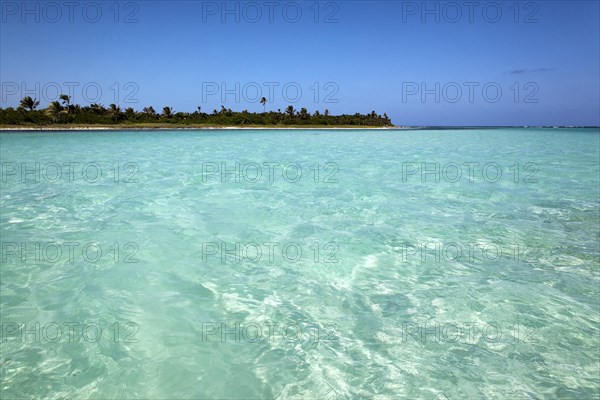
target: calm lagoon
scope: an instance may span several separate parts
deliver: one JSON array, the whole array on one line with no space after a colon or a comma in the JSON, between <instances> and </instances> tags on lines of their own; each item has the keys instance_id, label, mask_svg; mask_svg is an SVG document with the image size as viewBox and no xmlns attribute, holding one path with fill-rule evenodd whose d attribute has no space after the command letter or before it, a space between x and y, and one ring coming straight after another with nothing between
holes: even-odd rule
<instances>
[{"instance_id":1,"label":"calm lagoon","mask_svg":"<svg viewBox=\"0 0 600 400\"><path fill-rule=\"evenodd\" d=\"M2 253L0 280L2 398L211 398L331 398L597 398L600 382L600 277L599 220L600 133L598 129L460 129L454 130L315 130L31 132L0 132L1 183L0 214Z\"/></svg>"}]
</instances>

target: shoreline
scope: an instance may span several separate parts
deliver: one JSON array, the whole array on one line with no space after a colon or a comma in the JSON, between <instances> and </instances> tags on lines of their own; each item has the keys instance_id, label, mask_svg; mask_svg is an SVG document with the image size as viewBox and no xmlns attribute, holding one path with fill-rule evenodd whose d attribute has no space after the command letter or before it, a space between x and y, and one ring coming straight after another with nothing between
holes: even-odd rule
<instances>
[{"instance_id":1,"label":"shoreline","mask_svg":"<svg viewBox=\"0 0 600 400\"><path fill-rule=\"evenodd\" d=\"M40 127L26 126L0 126L0 131L139 131L161 131L178 130L357 130L355 129L374 130L403 129L412 129L408 127L387 127L353 126L288 126L282 127L260 126L250 126L246 127L234 126L175 126L171 127L161 126L154 127L146 126L55 126L44 126Z\"/></svg>"},{"instance_id":2,"label":"shoreline","mask_svg":"<svg viewBox=\"0 0 600 400\"><path fill-rule=\"evenodd\" d=\"M388 126L384 127L374 126L264 126L167 126L162 125L154 127L150 126L109 126L105 125L93 126L63 126L59 125L53 126L18 126L20 125L8 126L0 126L0 132L57 132L80 131L205 131L228 130L400 130L404 131L409 130L438 130L503 129L509 128L528 129L600 129L600 127L592 126Z\"/></svg>"}]
</instances>

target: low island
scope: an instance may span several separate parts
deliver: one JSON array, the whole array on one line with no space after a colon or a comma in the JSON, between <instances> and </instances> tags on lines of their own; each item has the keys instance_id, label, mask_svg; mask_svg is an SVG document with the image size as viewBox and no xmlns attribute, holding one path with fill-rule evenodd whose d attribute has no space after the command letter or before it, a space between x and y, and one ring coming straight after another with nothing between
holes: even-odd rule
<instances>
[{"instance_id":1,"label":"low island","mask_svg":"<svg viewBox=\"0 0 600 400\"><path fill-rule=\"evenodd\" d=\"M373 111L368 114L356 114L331 115L327 109L323 113L316 111L312 114L305 108L297 110L291 105L284 110L265 111L267 99L263 97L260 101L263 106L263 112L235 111L222 106L220 110L214 110L210 113L203 112L199 106L195 112L175 112L172 107L166 106L162 108L162 112L156 112L152 106L145 107L141 112L130 107L123 110L117 104L110 104L108 108L96 103L84 106L72 103L68 95L60 95L60 101L53 101L44 109L38 109L39 101L28 96L23 98L17 108L0 108L0 129L52 130L57 129L170 129L186 128L191 129L235 127L244 128L373 128L395 127L386 113L380 115Z\"/></svg>"}]
</instances>

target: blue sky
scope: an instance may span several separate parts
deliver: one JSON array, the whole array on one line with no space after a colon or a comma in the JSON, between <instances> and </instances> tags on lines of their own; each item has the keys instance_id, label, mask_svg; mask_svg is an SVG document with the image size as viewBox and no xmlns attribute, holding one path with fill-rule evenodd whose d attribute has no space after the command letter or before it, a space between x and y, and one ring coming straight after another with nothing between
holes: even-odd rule
<instances>
[{"instance_id":1,"label":"blue sky","mask_svg":"<svg viewBox=\"0 0 600 400\"><path fill-rule=\"evenodd\" d=\"M178 111L211 110L222 106L236 110L263 111L258 98L268 97L267 109L283 109L289 105L314 111L328 109L332 114L376 111L388 114L396 125L600 125L600 9L598 1L479 1L469 2L357 1L242 1L238 2L204 1L4 1L0 1L0 79L2 86L0 107L16 106L25 94L39 99L43 108L61 92L71 94L76 104L113 103L138 109L151 105L158 110L167 105Z\"/></svg>"}]
</instances>

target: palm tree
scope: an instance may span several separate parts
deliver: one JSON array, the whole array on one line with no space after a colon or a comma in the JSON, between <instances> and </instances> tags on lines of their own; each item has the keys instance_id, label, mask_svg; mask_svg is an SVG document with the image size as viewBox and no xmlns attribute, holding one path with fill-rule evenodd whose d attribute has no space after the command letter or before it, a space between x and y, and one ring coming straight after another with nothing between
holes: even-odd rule
<instances>
[{"instance_id":1,"label":"palm tree","mask_svg":"<svg viewBox=\"0 0 600 400\"><path fill-rule=\"evenodd\" d=\"M153 107L151 106L147 107L146 106L143 110L144 113L150 116L154 116L156 113Z\"/></svg>"},{"instance_id":2,"label":"palm tree","mask_svg":"<svg viewBox=\"0 0 600 400\"><path fill-rule=\"evenodd\" d=\"M263 112L265 112L266 105L267 99L264 97L263 96L260 100L260 102L263 106Z\"/></svg>"},{"instance_id":3,"label":"palm tree","mask_svg":"<svg viewBox=\"0 0 600 400\"><path fill-rule=\"evenodd\" d=\"M165 118L171 118L173 114L173 110L172 107L171 107L165 106L167 107L163 107L163 111L162 114Z\"/></svg>"},{"instance_id":4,"label":"palm tree","mask_svg":"<svg viewBox=\"0 0 600 400\"><path fill-rule=\"evenodd\" d=\"M59 98L63 103L64 106L67 113L69 113L73 110L73 106L71 105L70 96L69 96L65 94L61 94L59 97Z\"/></svg>"},{"instance_id":5,"label":"palm tree","mask_svg":"<svg viewBox=\"0 0 600 400\"><path fill-rule=\"evenodd\" d=\"M33 99L29 96L25 96L20 102L19 109L27 110L32 111L39 105L39 101L35 100L37 99Z\"/></svg>"},{"instance_id":6,"label":"palm tree","mask_svg":"<svg viewBox=\"0 0 600 400\"><path fill-rule=\"evenodd\" d=\"M90 107L96 114L100 115L104 115L106 110L105 109L102 105L97 103L94 103L90 105Z\"/></svg>"},{"instance_id":7,"label":"palm tree","mask_svg":"<svg viewBox=\"0 0 600 400\"><path fill-rule=\"evenodd\" d=\"M63 101L64 105L68 107L68 106L70 103L70 96L69 96L65 94L61 94L59 97L60 100Z\"/></svg>"},{"instance_id":8,"label":"palm tree","mask_svg":"<svg viewBox=\"0 0 600 400\"><path fill-rule=\"evenodd\" d=\"M299 114L300 118L303 120L305 120L309 118L309 115L307 109L303 107L300 111Z\"/></svg>"},{"instance_id":9,"label":"palm tree","mask_svg":"<svg viewBox=\"0 0 600 400\"><path fill-rule=\"evenodd\" d=\"M117 122L119 117L121 113L121 111L120 107L113 103L109 105L109 112L113 117L115 122Z\"/></svg>"},{"instance_id":10,"label":"palm tree","mask_svg":"<svg viewBox=\"0 0 600 400\"><path fill-rule=\"evenodd\" d=\"M62 114L66 113L66 112L63 108L58 101L52 101L48 106L45 112L48 116L52 117L54 123L56 123L59 119Z\"/></svg>"},{"instance_id":11,"label":"palm tree","mask_svg":"<svg viewBox=\"0 0 600 400\"><path fill-rule=\"evenodd\" d=\"M286 108L285 113L289 115L290 118L292 118L295 112L295 110L293 106L291 105Z\"/></svg>"},{"instance_id":12,"label":"palm tree","mask_svg":"<svg viewBox=\"0 0 600 400\"><path fill-rule=\"evenodd\" d=\"M327 116L325 117L329 116L329 110L327 109L325 109L324 114L324 116Z\"/></svg>"},{"instance_id":13,"label":"palm tree","mask_svg":"<svg viewBox=\"0 0 600 400\"><path fill-rule=\"evenodd\" d=\"M248 110L243 110L241 113L241 117L242 117L241 121L241 125L243 125L249 122L250 112L249 114Z\"/></svg>"},{"instance_id":14,"label":"palm tree","mask_svg":"<svg viewBox=\"0 0 600 400\"><path fill-rule=\"evenodd\" d=\"M125 114L128 120L130 120L134 118L136 113L135 114L135 110L131 107L129 107L125 109Z\"/></svg>"},{"instance_id":15,"label":"palm tree","mask_svg":"<svg viewBox=\"0 0 600 400\"><path fill-rule=\"evenodd\" d=\"M385 112L383 117L384 119L384 123L387 125L391 125L391 121L387 114Z\"/></svg>"}]
</instances>

